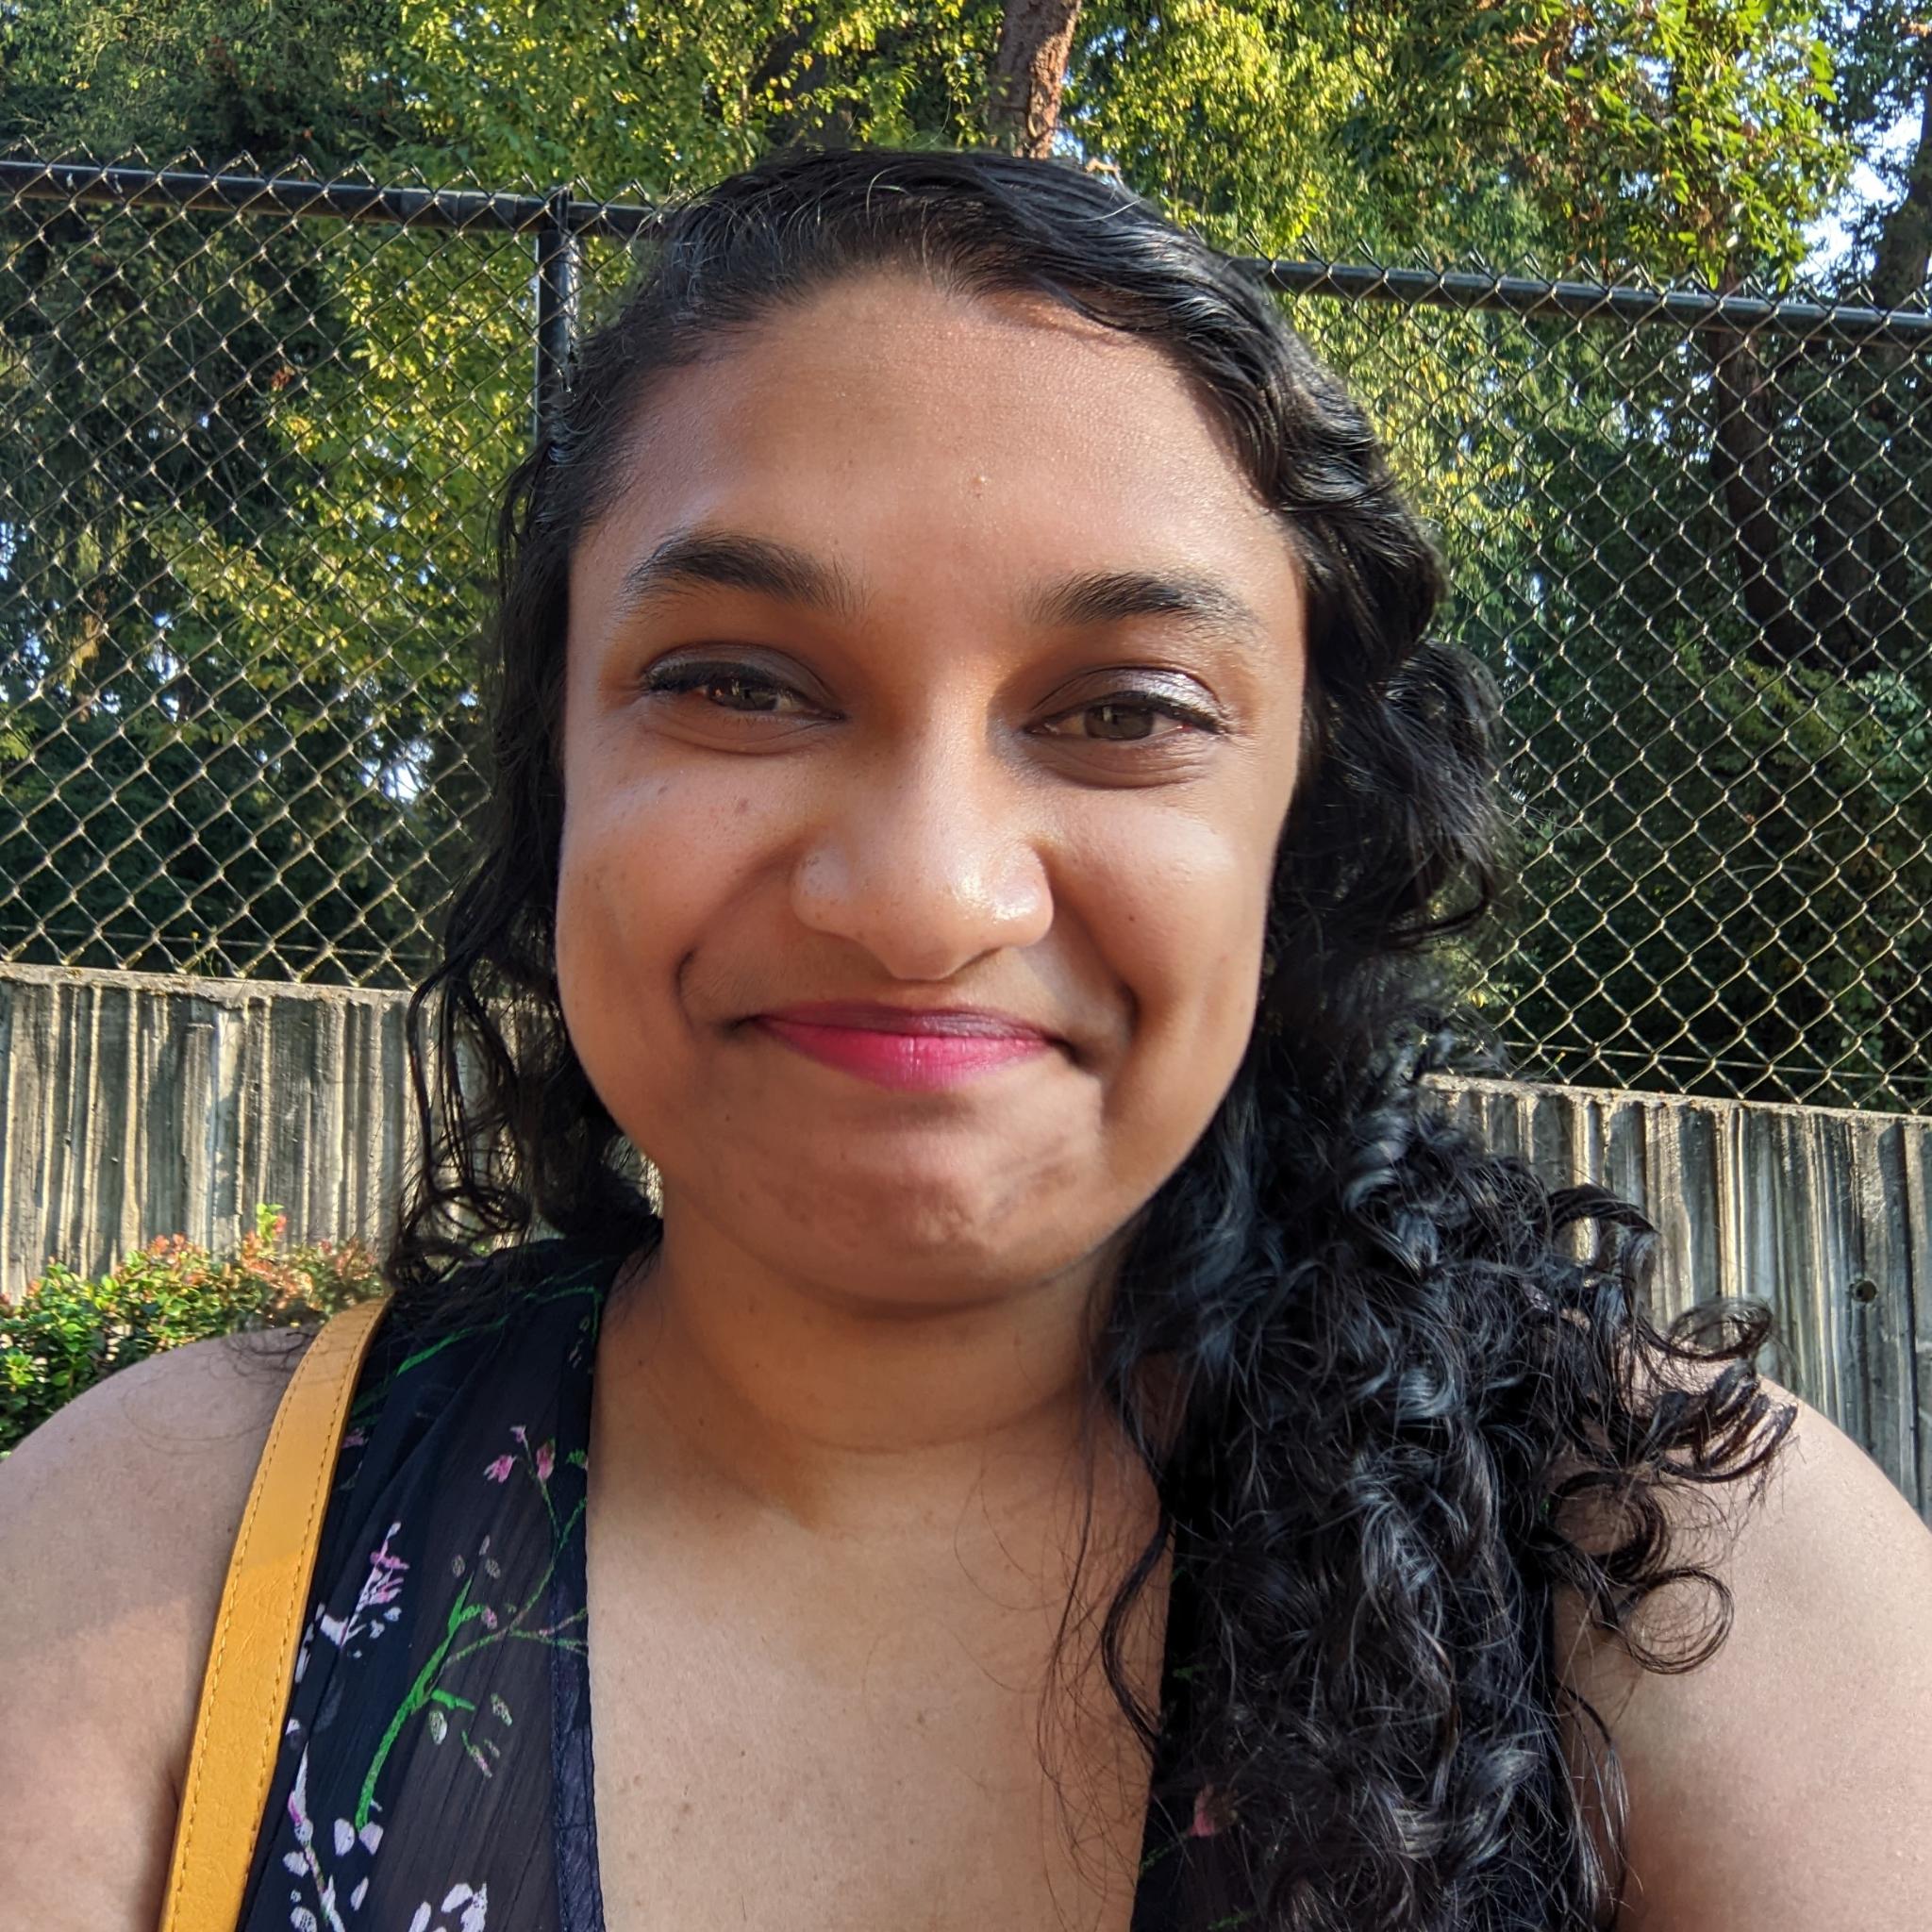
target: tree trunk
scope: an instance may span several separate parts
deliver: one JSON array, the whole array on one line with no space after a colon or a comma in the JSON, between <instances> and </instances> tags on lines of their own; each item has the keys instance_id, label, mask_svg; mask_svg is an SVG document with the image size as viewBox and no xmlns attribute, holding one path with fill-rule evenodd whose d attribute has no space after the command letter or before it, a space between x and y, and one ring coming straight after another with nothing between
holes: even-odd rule
<instances>
[{"instance_id":1,"label":"tree trunk","mask_svg":"<svg viewBox=\"0 0 1932 1932\"><path fill-rule=\"evenodd\" d=\"M989 133L997 144L1024 157L1044 158L1050 154L1058 123L1063 84L1079 11L1080 0L1006 0L1000 38L993 64L988 112Z\"/></svg>"},{"instance_id":2,"label":"tree trunk","mask_svg":"<svg viewBox=\"0 0 1932 1932\"><path fill-rule=\"evenodd\" d=\"M1790 544L1776 507L1775 457L1767 422L1767 384L1757 343L1748 334L1731 329L1710 329L1704 338L1713 375L1712 392L1716 413L1712 470L1719 483L1735 540L1735 551L1746 609L1771 656L1780 663L1819 665L1824 659L1823 641L1798 612L1786 572Z\"/></svg>"},{"instance_id":3,"label":"tree trunk","mask_svg":"<svg viewBox=\"0 0 1932 1932\"><path fill-rule=\"evenodd\" d=\"M1927 61L1921 80L1922 117L1917 147L1907 173L1907 191L1903 202L1885 219L1876 250L1871 283L1874 303L1887 308L1902 307L1923 285L1932 259L1932 60Z\"/></svg>"}]
</instances>

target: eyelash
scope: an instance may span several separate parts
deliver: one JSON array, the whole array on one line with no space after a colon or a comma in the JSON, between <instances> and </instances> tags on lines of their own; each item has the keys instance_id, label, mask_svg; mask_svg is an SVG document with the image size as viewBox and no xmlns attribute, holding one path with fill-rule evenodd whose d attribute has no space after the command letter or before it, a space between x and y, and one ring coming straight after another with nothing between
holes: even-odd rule
<instances>
[{"instance_id":1,"label":"eyelash","mask_svg":"<svg viewBox=\"0 0 1932 1932\"><path fill-rule=\"evenodd\" d=\"M680 695L702 690L708 686L736 682L752 691L801 696L795 690L765 673L726 662L692 661L652 670L640 680L640 689L649 694ZM1058 715L1064 718L1108 707L1155 713L1208 733L1219 735L1224 728L1211 713L1175 699L1152 693L1122 691L1096 698ZM1091 739L1089 742L1136 746L1157 743L1175 734L1138 739ZM734 716L772 715L753 709L735 709L729 706L718 708Z\"/></svg>"}]
</instances>

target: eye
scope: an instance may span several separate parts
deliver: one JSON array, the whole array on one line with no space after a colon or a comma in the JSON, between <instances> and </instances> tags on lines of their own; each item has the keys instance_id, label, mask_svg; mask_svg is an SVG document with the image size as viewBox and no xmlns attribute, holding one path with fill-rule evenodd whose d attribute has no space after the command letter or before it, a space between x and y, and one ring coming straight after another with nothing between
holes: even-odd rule
<instances>
[{"instance_id":1,"label":"eye","mask_svg":"<svg viewBox=\"0 0 1932 1932\"><path fill-rule=\"evenodd\" d=\"M687 661L652 669L639 683L645 693L670 695L701 692L713 708L737 715L781 715L780 701L788 697L802 699L797 691L764 672L741 664L713 661Z\"/></svg>"},{"instance_id":2,"label":"eye","mask_svg":"<svg viewBox=\"0 0 1932 1932\"><path fill-rule=\"evenodd\" d=\"M1095 742L1123 743L1163 743L1197 731L1219 733L1223 727L1211 712L1174 698L1146 692L1121 691L1083 705L1048 723L1050 736L1067 735ZM1049 728L1077 718L1091 721L1085 730L1063 734ZM1157 723L1164 718L1177 728L1158 731Z\"/></svg>"}]
</instances>

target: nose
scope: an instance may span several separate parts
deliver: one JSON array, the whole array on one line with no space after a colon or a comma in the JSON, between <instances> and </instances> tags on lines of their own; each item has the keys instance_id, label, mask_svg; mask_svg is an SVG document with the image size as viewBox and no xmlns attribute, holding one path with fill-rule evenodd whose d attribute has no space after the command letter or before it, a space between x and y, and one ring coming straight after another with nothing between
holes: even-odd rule
<instances>
[{"instance_id":1,"label":"nose","mask_svg":"<svg viewBox=\"0 0 1932 1932\"><path fill-rule=\"evenodd\" d=\"M1039 851L1037 802L1029 807L1025 783L984 748L934 730L888 752L876 749L861 766L842 765L819 823L797 860L791 884L793 909L804 924L864 947L895 979L944 981L987 952L1028 946L1045 935L1054 915L1049 881Z\"/></svg>"}]
</instances>

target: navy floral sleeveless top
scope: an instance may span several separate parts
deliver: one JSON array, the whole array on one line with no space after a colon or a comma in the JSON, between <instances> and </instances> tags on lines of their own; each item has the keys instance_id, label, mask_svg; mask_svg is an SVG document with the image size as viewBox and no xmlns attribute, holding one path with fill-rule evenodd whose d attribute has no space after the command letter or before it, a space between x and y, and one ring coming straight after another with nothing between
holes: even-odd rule
<instances>
[{"instance_id":1,"label":"navy floral sleeveless top","mask_svg":"<svg viewBox=\"0 0 1932 1932\"><path fill-rule=\"evenodd\" d=\"M514 1250L519 1286L500 1293L475 1320L412 1336L386 1318L370 1348L341 1448L276 1764L237 1932L604 1932L593 1801L585 1570L585 1520L591 1377L601 1309L623 1257L550 1240ZM1133 1932L1174 1932L1197 1921L1183 1903L1190 1839L1212 1829L1157 1766ZM1164 1705L1174 1688L1173 1611Z\"/></svg>"}]
</instances>

